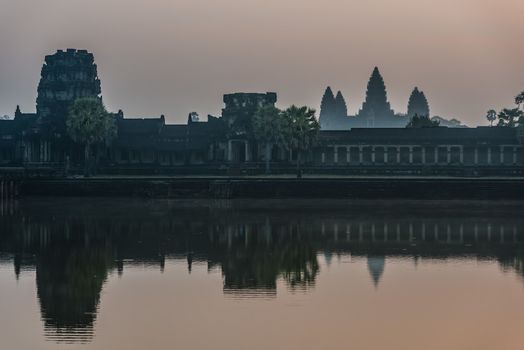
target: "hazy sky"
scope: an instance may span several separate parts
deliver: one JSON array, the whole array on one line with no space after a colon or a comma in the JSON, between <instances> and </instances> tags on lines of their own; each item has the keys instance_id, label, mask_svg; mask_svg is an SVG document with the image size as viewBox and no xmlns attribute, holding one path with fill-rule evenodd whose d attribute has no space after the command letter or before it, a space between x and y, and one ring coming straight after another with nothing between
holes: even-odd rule
<instances>
[{"instance_id":1,"label":"hazy sky","mask_svg":"<svg viewBox=\"0 0 524 350\"><path fill-rule=\"evenodd\" d=\"M418 86L426 93L433 114L458 118L471 125L487 123L484 117L487 109L512 105L513 96L524 90L524 0L205 0L0 0L0 114L12 115L18 103L26 111L34 111L37 85L44 56L60 48L84 48L95 53L105 102L109 110L123 109L127 116L157 116L164 113L169 121L185 121L189 112L196 111L202 116L221 113L223 94L238 91L254 92L275 91L279 97L278 105L305 104L318 108L323 91L327 85L344 93L350 113L355 113L362 103L368 78L374 66L379 66L386 82L390 101L397 112L405 112L408 97L413 87Z\"/></svg>"}]
</instances>

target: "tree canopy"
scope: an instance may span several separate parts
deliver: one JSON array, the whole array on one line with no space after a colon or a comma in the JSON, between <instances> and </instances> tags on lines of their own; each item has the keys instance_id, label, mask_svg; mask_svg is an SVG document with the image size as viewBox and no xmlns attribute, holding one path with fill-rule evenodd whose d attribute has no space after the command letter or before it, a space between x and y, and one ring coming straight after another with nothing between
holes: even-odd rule
<instances>
[{"instance_id":1,"label":"tree canopy","mask_svg":"<svg viewBox=\"0 0 524 350\"><path fill-rule=\"evenodd\" d=\"M316 141L320 127L320 126L315 116L316 111L306 106L298 107L293 105L283 112L286 119L287 119L289 130L289 136L287 142L290 148L297 152L297 176L301 178L301 153L305 150L313 146Z\"/></svg>"},{"instance_id":2,"label":"tree canopy","mask_svg":"<svg viewBox=\"0 0 524 350\"><path fill-rule=\"evenodd\" d=\"M274 143L282 143L284 139L284 135L286 130L286 121L283 116L281 111L277 108L270 105L259 107L253 118L253 126L255 138L259 141Z\"/></svg>"},{"instance_id":3,"label":"tree canopy","mask_svg":"<svg viewBox=\"0 0 524 350\"><path fill-rule=\"evenodd\" d=\"M523 91L515 97L515 103L517 106L517 108L521 108L524 104L524 91Z\"/></svg>"},{"instance_id":4,"label":"tree canopy","mask_svg":"<svg viewBox=\"0 0 524 350\"><path fill-rule=\"evenodd\" d=\"M84 144L88 144L103 143L109 141L116 133L116 121L114 117L108 113L100 99L96 98L82 98L74 101L70 108L68 117L66 123L68 135L76 142Z\"/></svg>"},{"instance_id":5,"label":"tree canopy","mask_svg":"<svg viewBox=\"0 0 524 350\"><path fill-rule=\"evenodd\" d=\"M509 108L504 108L499 112L498 116L499 120L498 122L498 126L509 127L516 127L516 126L524 121L524 115L523 111L518 108L508 109Z\"/></svg>"},{"instance_id":6,"label":"tree canopy","mask_svg":"<svg viewBox=\"0 0 524 350\"><path fill-rule=\"evenodd\" d=\"M493 109L491 109L487 111L486 118L489 121L491 126L492 126L494 121L495 121L497 117L497 112Z\"/></svg>"},{"instance_id":7,"label":"tree canopy","mask_svg":"<svg viewBox=\"0 0 524 350\"><path fill-rule=\"evenodd\" d=\"M524 123L524 91L515 97L514 102L516 106L515 108L505 108L500 111L497 116L498 120L497 126L504 127L516 127Z\"/></svg>"},{"instance_id":8,"label":"tree canopy","mask_svg":"<svg viewBox=\"0 0 524 350\"><path fill-rule=\"evenodd\" d=\"M116 121L114 117L107 112L100 98L82 98L74 101L70 108L66 121L67 132L73 141L84 145L85 159L85 176L89 175L89 163L90 149L91 145L105 143L109 142L116 134Z\"/></svg>"},{"instance_id":9,"label":"tree canopy","mask_svg":"<svg viewBox=\"0 0 524 350\"><path fill-rule=\"evenodd\" d=\"M266 173L270 172L271 149L273 145L278 145L282 146L286 144L286 137L289 133L289 129L287 121L279 109L271 105L265 105L258 109L253 118L253 128L255 139L265 145L266 155L265 153L266 169Z\"/></svg>"},{"instance_id":10,"label":"tree canopy","mask_svg":"<svg viewBox=\"0 0 524 350\"><path fill-rule=\"evenodd\" d=\"M411 119L406 128L425 128L438 127L441 123L437 120L433 120L428 117L430 116L424 115L420 116L416 114L411 118Z\"/></svg>"}]
</instances>

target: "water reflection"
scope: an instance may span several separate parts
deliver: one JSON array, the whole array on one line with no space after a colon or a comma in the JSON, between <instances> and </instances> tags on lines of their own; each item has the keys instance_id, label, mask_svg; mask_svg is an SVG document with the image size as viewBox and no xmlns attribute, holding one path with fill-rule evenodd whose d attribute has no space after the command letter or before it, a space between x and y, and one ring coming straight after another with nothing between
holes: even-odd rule
<instances>
[{"instance_id":1,"label":"water reflection","mask_svg":"<svg viewBox=\"0 0 524 350\"><path fill-rule=\"evenodd\" d=\"M520 215L521 205L512 203L486 203L364 202L322 201L313 203L292 201L255 202L155 201L148 202L77 200L58 201L36 200L8 205L9 210L1 212L0 255L13 264L16 278L26 270L36 270L37 295L47 336L55 341L84 342L92 339L103 285L110 273L125 274L125 267L136 264L163 271L167 258L186 262L189 274L194 263L206 263L209 271L221 270L223 278L223 293L232 298L277 297L277 281L283 281L289 290L306 291L313 287L320 272L319 258L323 256L328 266L334 257L343 255L366 259L371 282L377 289L386 271L389 257L405 257L417 262L426 259L443 259L460 257L475 260L497 260L503 270L524 278L524 220Z\"/></svg>"},{"instance_id":2,"label":"water reflection","mask_svg":"<svg viewBox=\"0 0 524 350\"><path fill-rule=\"evenodd\" d=\"M367 265L375 287L378 287L379 282L381 277L384 272L385 264L385 256L368 256L367 259Z\"/></svg>"}]
</instances>

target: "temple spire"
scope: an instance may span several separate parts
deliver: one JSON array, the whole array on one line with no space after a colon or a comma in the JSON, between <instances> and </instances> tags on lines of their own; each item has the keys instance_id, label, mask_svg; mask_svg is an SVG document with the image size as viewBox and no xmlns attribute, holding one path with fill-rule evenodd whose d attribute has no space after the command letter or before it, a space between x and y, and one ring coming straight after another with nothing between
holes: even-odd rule
<instances>
[{"instance_id":1,"label":"temple spire","mask_svg":"<svg viewBox=\"0 0 524 350\"><path fill-rule=\"evenodd\" d=\"M333 93L330 87L328 86L325 91L321 101L320 111L319 118L320 123L325 126L328 121L330 117L333 113L335 108L335 98Z\"/></svg>"},{"instance_id":2,"label":"temple spire","mask_svg":"<svg viewBox=\"0 0 524 350\"><path fill-rule=\"evenodd\" d=\"M345 100L341 92L342 91L338 91L336 97L335 96L336 115L339 117L347 117L348 113L347 112L347 105Z\"/></svg>"},{"instance_id":3,"label":"temple spire","mask_svg":"<svg viewBox=\"0 0 524 350\"><path fill-rule=\"evenodd\" d=\"M409 99L408 106L407 114L410 119L415 115L422 116L428 116L429 118L430 112L429 105L424 93L417 88L419 87L415 87L411 94Z\"/></svg>"},{"instance_id":4,"label":"temple spire","mask_svg":"<svg viewBox=\"0 0 524 350\"><path fill-rule=\"evenodd\" d=\"M367 86L366 98L366 102L372 103L378 105L387 104L387 97L385 84L382 76L378 68L379 67L375 67L373 71Z\"/></svg>"},{"instance_id":5,"label":"temple spire","mask_svg":"<svg viewBox=\"0 0 524 350\"><path fill-rule=\"evenodd\" d=\"M375 67L368 82L365 101L358 115L368 119L372 114L374 119L387 120L392 117L394 117L394 112L391 108L387 98L386 87L382 76L377 66Z\"/></svg>"},{"instance_id":6,"label":"temple spire","mask_svg":"<svg viewBox=\"0 0 524 350\"><path fill-rule=\"evenodd\" d=\"M323 113L330 113L333 106L335 102L335 98L331 88L328 86L326 89L322 98L320 109L320 115L322 116Z\"/></svg>"},{"instance_id":7,"label":"temple spire","mask_svg":"<svg viewBox=\"0 0 524 350\"><path fill-rule=\"evenodd\" d=\"M21 112L20 107L18 104L16 107L15 114L15 118L19 117L21 116Z\"/></svg>"}]
</instances>

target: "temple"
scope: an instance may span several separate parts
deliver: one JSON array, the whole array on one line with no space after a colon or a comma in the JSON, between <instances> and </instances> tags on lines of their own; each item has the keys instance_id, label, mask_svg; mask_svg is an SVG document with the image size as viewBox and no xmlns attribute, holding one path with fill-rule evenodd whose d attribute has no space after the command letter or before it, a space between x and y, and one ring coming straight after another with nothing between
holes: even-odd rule
<instances>
[{"instance_id":1,"label":"temple","mask_svg":"<svg viewBox=\"0 0 524 350\"><path fill-rule=\"evenodd\" d=\"M320 112L320 122L322 130L349 130L353 128L405 128L414 115L430 117L434 121L438 122L442 126L464 128L466 126L456 119L449 120L438 116L431 116L430 111L429 104L424 92L415 87L412 92L408 101L407 108L407 113L397 113L392 109L388 100L386 86L383 78L378 68L375 67L368 82L366 94L366 99L356 115L348 115L346 103L340 90L335 98L330 87L327 88L322 98Z\"/></svg>"},{"instance_id":2,"label":"temple","mask_svg":"<svg viewBox=\"0 0 524 350\"><path fill-rule=\"evenodd\" d=\"M365 101L356 116L347 116L347 103L340 91L335 96L330 88L326 89L320 109L320 121L322 125L317 144L303 155L304 169L310 173L355 174L523 175L524 171L524 148L520 143L515 129L499 127L455 128L404 128L409 119L408 115L395 114L388 101L384 80L376 67L369 80ZM201 120L191 113L184 124L168 124L164 115L146 118L126 116L121 109L113 114L117 124L117 135L110 145L99 145L92 150L92 156L101 174L210 174L217 175L262 173L266 159L263 147L253 136L251 119L258 108L265 105L274 106L277 102L276 92L262 93L233 93L224 96L222 116L208 116L207 120ZM82 97L102 98L101 85L93 55L85 50L67 49L46 57L42 70L36 103L36 113L24 113L17 107L12 120L0 120L0 167L59 173L67 164L73 173L82 168L83 149L66 136L65 123L68 108L75 99ZM269 159L273 173L293 173L296 152L274 144ZM408 114L429 114L429 106L423 92L415 88L409 101Z\"/></svg>"},{"instance_id":3,"label":"temple","mask_svg":"<svg viewBox=\"0 0 524 350\"><path fill-rule=\"evenodd\" d=\"M322 100L320 116L321 126L323 130L349 130L353 128L398 128L405 127L410 119L405 115L397 114L392 110L387 98L387 93L384 81L378 67L375 67L368 82L365 101L356 115L352 116L348 116L346 103L340 91L337 94L336 98L332 97L332 92L330 87L327 88Z\"/></svg>"}]
</instances>

